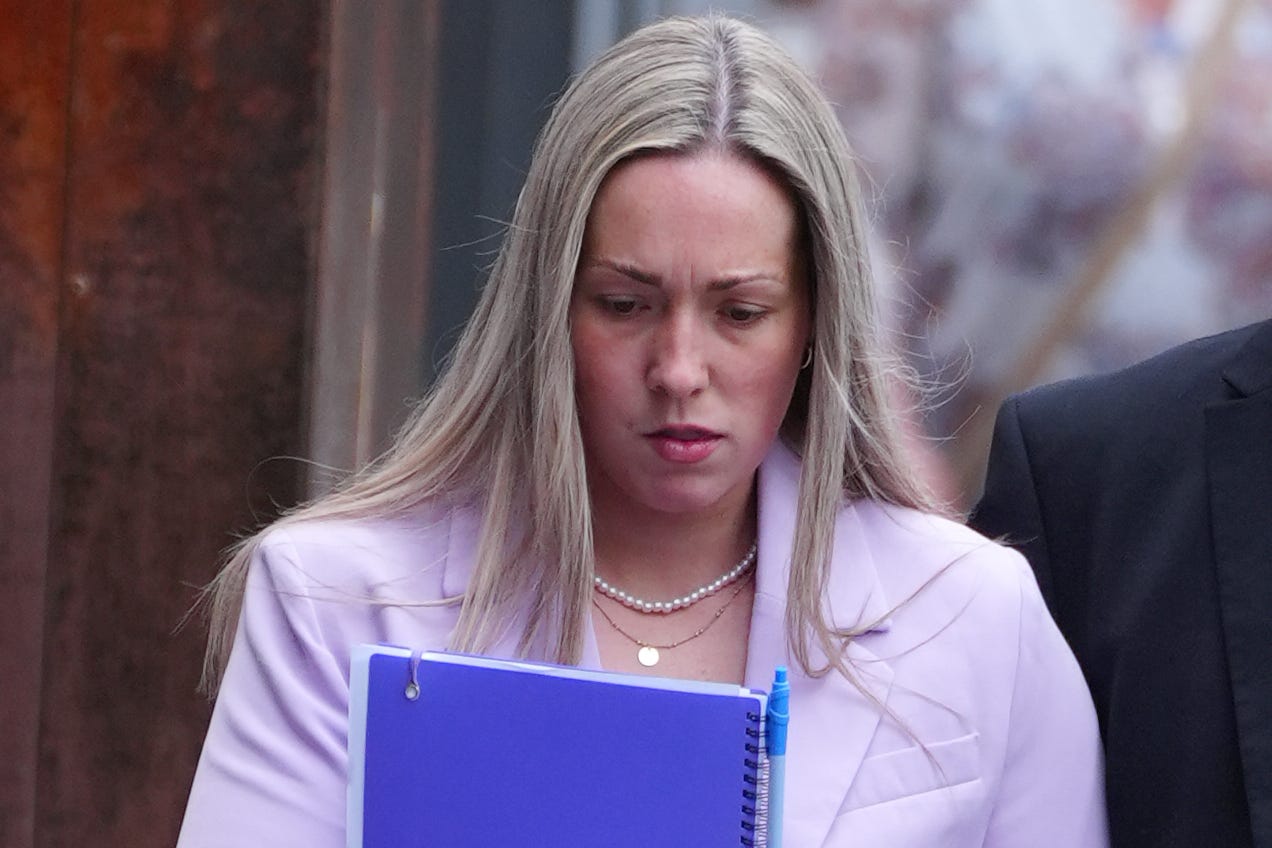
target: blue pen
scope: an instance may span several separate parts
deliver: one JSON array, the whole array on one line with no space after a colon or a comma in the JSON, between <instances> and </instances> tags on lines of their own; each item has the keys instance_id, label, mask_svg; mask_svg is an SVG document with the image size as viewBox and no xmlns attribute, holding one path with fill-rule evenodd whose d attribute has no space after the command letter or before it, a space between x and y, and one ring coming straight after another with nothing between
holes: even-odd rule
<instances>
[{"instance_id":1,"label":"blue pen","mask_svg":"<svg viewBox=\"0 0 1272 848\"><path fill-rule=\"evenodd\" d=\"M778 666L775 670L775 678L768 700L766 715L765 742L768 756L769 778L768 828L766 845L770 848L780 848L782 841L785 763L788 724L789 720L789 686L786 666Z\"/></svg>"}]
</instances>

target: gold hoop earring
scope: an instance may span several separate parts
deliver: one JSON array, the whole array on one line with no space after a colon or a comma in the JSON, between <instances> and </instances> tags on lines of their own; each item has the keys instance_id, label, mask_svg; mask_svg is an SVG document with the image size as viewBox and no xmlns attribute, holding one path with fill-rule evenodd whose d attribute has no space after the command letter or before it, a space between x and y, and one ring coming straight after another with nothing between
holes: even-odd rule
<instances>
[{"instance_id":1,"label":"gold hoop earring","mask_svg":"<svg viewBox=\"0 0 1272 848\"><path fill-rule=\"evenodd\" d=\"M806 348L806 354L799 370L805 370L811 365L813 357L813 347L810 343Z\"/></svg>"}]
</instances>

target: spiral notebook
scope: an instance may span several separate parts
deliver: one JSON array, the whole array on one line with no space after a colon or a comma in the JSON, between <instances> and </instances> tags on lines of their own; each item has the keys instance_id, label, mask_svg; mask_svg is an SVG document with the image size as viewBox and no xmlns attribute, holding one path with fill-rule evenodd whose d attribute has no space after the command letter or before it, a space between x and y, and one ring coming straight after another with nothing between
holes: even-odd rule
<instances>
[{"instance_id":1,"label":"spiral notebook","mask_svg":"<svg viewBox=\"0 0 1272 848\"><path fill-rule=\"evenodd\" d=\"M595 848L765 845L765 771L761 740L767 695L738 686L648 677L383 646L357 646L351 668L348 823L348 848L485 848L514 845Z\"/></svg>"}]
</instances>

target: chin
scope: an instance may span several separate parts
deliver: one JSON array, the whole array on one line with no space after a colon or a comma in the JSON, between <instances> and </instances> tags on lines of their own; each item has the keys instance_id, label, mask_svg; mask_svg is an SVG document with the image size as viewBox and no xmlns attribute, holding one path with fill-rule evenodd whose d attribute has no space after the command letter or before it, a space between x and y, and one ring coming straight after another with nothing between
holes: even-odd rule
<instances>
[{"instance_id":1,"label":"chin","mask_svg":"<svg viewBox=\"0 0 1272 848\"><path fill-rule=\"evenodd\" d=\"M646 506L656 511L674 515L690 514L714 509L727 499L733 489L717 485L682 486L660 488L645 499Z\"/></svg>"}]
</instances>

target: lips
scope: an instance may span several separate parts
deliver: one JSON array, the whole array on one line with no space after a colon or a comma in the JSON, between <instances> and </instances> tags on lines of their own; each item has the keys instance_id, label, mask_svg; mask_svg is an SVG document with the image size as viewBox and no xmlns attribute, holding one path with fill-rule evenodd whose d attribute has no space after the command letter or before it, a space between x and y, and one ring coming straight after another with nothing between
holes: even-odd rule
<instances>
[{"instance_id":1,"label":"lips","mask_svg":"<svg viewBox=\"0 0 1272 848\"><path fill-rule=\"evenodd\" d=\"M661 428L651 433L650 436L669 438L688 441L719 438L721 434L707 429L692 425L674 425Z\"/></svg>"},{"instance_id":2,"label":"lips","mask_svg":"<svg viewBox=\"0 0 1272 848\"><path fill-rule=\"evenodd\" d=\"M670 425L647 433L646 437L651 443L659 456L669 462L690 464L702 461L712 454L723 437L720 433L694 425Z\"/></svg>"}]
</instances>

